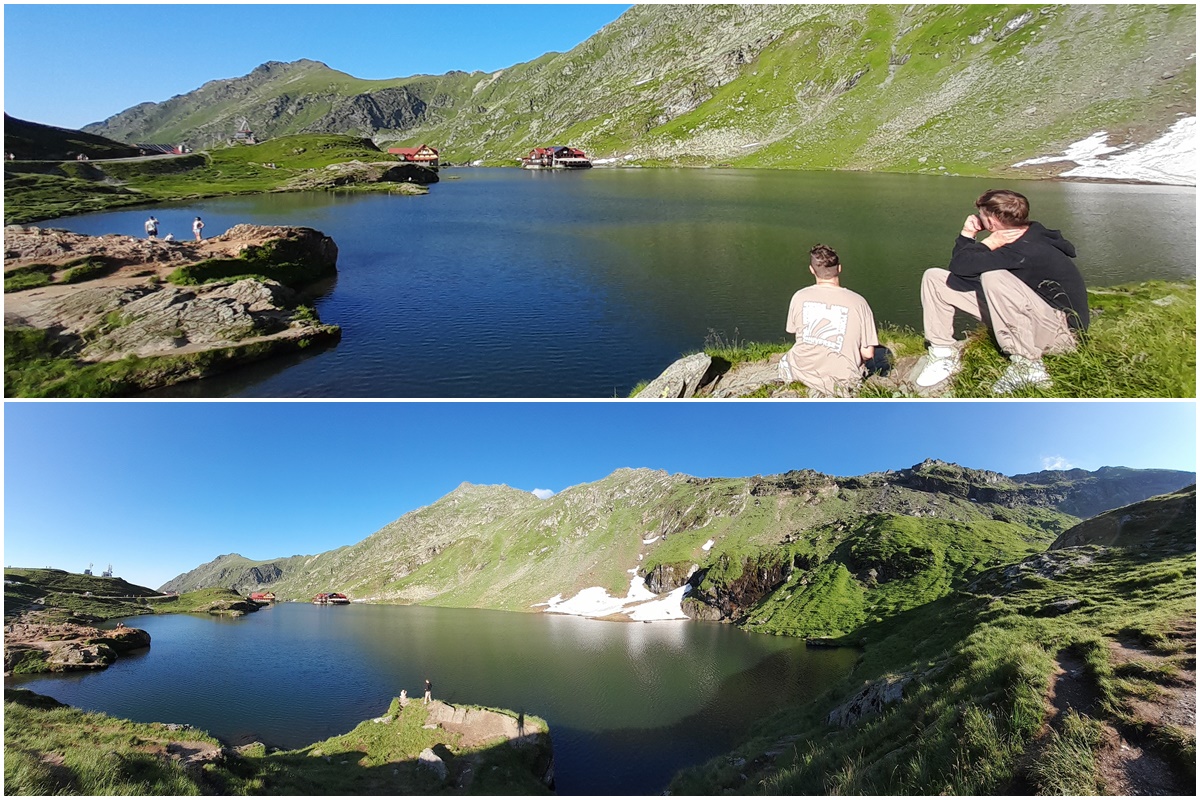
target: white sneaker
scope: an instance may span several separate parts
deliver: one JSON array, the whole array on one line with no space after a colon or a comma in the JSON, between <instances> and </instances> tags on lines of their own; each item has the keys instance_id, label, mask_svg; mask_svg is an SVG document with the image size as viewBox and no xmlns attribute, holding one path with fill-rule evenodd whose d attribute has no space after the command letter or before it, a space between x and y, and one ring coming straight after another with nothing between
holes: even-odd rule
<instances>
[{"instance_id":1,"label":"white sneaker","mask_svg":"<svg viewBox=\"0 0 1200 800\"><path fill-rule=\"evenodd\" d=\"M1033 360L1017 355L1013 355L1009 358L1011 362L1005 373L996 383L993 388L993 392L999 395L1010 394L1020 389L1037 387L1044 388L1050 388L1053 384L1052 380L1048 374L1041 359Z\"/></svg>"},{"instance_id":2,"label":"white sneaker","mask_svg":"<svg viewBox=\"0 0 1200 800\"><path fill-rule=\"evenodd\" d=\"M950 346L940 346L930 345L925 365L916 380L916 385L923 388L931 387L941 383L956 373L960 367L960 354L957 348Z\"/></svg>"}]
</instances>

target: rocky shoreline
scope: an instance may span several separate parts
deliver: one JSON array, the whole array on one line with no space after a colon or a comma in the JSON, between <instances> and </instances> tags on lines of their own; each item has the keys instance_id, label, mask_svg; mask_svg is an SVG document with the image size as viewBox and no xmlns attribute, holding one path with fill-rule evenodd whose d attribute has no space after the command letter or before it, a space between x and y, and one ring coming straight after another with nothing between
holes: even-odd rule
<instances>
[{"instance_id":1,"label":"rocky shoreline","mask_svg":"<svg viewBox=\"0 0 1200 800\"><path fill-rule=\"evenodd\" d=\"M46 623L27 618L6 625L4 635L4 673L6 677L18 673L59 672L104 669L113 663L120 654L150 647L151 637L145 630L122 627L111 630L103 630L80 623Z\"/></svg>"},{"instance_id":2,"label":"rocky shoreline","mask_svg":"<svg viewBox=\"0 0 1200 800\"><path fill-rule=\"evenodd\" d=\"M340 339L340 327L322 324L312 309L302 305L302 290L336 274L337 248L331 238L311 228L240 225L202 242L170 242L115 235L96 237L48 228L13 226L5 227L5 322L7 351L10 332L40 333L45 358L70 359L83 367L135 358L145 360L113 394L130 394L212 375L243 363ZM21 289L18 281L32 277L34 285Z\"/></svg>"}]
</instances>

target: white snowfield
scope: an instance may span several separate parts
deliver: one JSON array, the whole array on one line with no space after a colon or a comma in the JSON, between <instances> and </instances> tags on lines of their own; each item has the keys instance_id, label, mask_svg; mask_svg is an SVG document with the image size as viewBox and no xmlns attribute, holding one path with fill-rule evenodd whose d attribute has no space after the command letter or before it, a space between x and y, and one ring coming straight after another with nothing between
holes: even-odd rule
<instances>
[{"instance_id":1,"label":"white snowfield","mask_svg":"<svg viewBox=\"0 0 1200 800\"><path fill-rule=\"evenodd\" d=\"M629 589L625 598L612 597L603 587L588 587L566 601L560 594L535 607L545 606L546 613L558 613L593 618L622 613L627 614L633 621L659 621L688 619L681 609L682 599L692 588L687 584L661 597L648 590L643 578L635 576L631 579Z\"/></svg>"},{"instance_id":2,"label":"white snowfield","mask_svg":"<svg viewBox=\"0 0 1200 800\"><path fill-rule=\"evenodd\" d=\"M1061 173L1060 177L1080 177L1192 186L1196 186L1196 117L1186 117L1179 120L1160 138L1143 146L1129 149L1107 145L1108 133L1103 130L1069 146L1063 155L1042 157L1019 162L1014 167L1073 161L1077 166Z\"/></svg>"}]
</instances>

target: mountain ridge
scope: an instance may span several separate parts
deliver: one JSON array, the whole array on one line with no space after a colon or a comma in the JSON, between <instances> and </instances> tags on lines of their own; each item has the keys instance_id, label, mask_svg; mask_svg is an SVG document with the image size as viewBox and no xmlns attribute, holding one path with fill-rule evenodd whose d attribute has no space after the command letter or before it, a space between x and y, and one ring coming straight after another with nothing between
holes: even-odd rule
<instances>
[{"instance_id":1,"label":"mountain ridge","mask_svg":"<svg viewBox=\"0 0 1200 800\"><path fill-rule=\"evenodd\" d=\"M745 478L701 478L646 469L623 469L599 480L570 487L545 500L512 487L464 484L430 504L406 513L355 544L316 554L254 561L230 553L174 578L162 587L164 591L186 591L220 585L245 593L267 586L282 599L304 600L321 591L340 591L364 601L526 610L557 594L568 596L593 585L623 596L632 575L650 579L658 593L690 583L707 608L692 607L694 616L742 621L788 578L849 558L841 544L872 539L871 531L889 530L898 538L971 536L989 559L1040 551L1079 520L1136 500L1176 490L1195 481L1194 473L1117 468L1066 477L1063 471L1032 473L1042 484L930 459L907 469L840 478L808 470ZM737 583L760 568L771 575L749 587ZM883 562L856 570L865 577L872 567L891 569ZM986 556L963 556L965 564ZM742 599L730 603L730 591Z\"/></svg>"},{"instance_id":2,"label":"mountain ridge","mask_svg":"<svg viewBox=\"0 0 1200 800\"><path fill-rule=\"evenodd\" d=\"M636 6L578 46L489 73L462 71L379 80L357 79L316 61L270 62L239 78L218 80L160 103L142 104L83 129L119 140L165 138L203 147L225 140L244 117L261 137L304 132L352 133L395 144L431 143L441 148L444 161L510 164L532 147L566 140L596 156L630 163L980 173L1004 172L1020 160L1054 153L1103 129L1122 147L1154 141L1181 115L1195 114L1195 6L687 6ZM1050 164L1037 175L1067 169Z\"/></svg>"}]
</instances>

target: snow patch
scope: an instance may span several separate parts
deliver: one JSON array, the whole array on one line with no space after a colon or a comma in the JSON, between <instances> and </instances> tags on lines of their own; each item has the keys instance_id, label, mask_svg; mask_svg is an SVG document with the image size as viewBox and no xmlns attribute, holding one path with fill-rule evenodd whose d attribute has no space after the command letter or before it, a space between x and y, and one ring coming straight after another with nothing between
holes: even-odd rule
<instances>
[{"instance_id":1,"label":"snow patch","mask_svg":"<svg viewBox=\"0 0 1200 800\"><path fill-rule=\"evenodd\" d=\"M626 598L613 598L603 587L590 587L581 591L571 599L564 601L560 593L545 603L536 604L532 607L546 607L546 613L557 613L591 618L608 616L623 612L636 621L674 620L687 618L681 607L682 596L692 588L687 584L661 598L646 588L644 578L635 576L631 579Z\"/></svg>"},{"instance_id":2,"label":"snow patch","mask_svg":"<svg viewBox=\"0 0 1200 800\"><path fill-rule=\"evenodd\" d=\"M1179 120L1160 138L1141 147L1131 149L1107 145L1108 132L1102 131L1069 146L1063 155L1042 157L1019 162L1014 167L1073 161L1077 166L1059 174L1063 177L1078 177L1138 181L1163 184L1196 186L1195 156L1196 117L1186 117Z\"/></svg>"},{"instance_id":3,"label":"snow patch","mask_svg":"<svg viewBox=\"0 0 1200 800\"><path fill-rule=\"evenodd\" d=\"M702 546L702 550L707 551L711 550L715 543L715 540L711 539Z\"/></svg>"},{"instance_id":4,"label":"snow patch","mask_svg":"<svg viewBox=\"0 0 1200 800\"><path fill-rule=\"evenodd\" d=\"M669 593L665 597L641 604L629 610L623 612L635 621L659 621L688 619L682 610L682 599L691 589L690 583L685 585Z\"/></svg>"}]
</instances>

